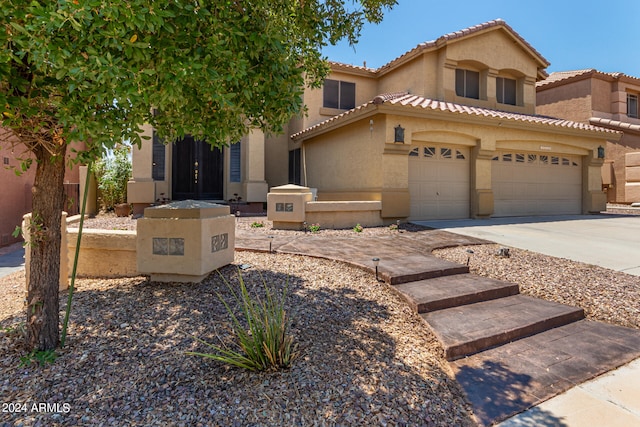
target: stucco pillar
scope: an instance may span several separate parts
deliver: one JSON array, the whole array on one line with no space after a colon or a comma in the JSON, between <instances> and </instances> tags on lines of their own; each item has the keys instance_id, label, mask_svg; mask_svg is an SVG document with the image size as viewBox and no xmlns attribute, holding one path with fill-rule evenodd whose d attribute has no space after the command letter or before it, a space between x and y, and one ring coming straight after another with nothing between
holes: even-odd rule
<instances>
[{"instance_id":1,"label":"stucco pillar","mask_svg":"<svg viewBox=\"0 0 640 427\"><path fill-rule=\"evenodd\" d=\"M586 156L583 162L583 214L600 212L606 210L606 194L602 189L602 180L601 169L605 159L597 158L594 152L592 152L591 156Z\"/></svg>"},{"instance_id":2,"label":"stucco pillar","mask_svg":"<svg viewBox=\"0 0 640 427\"><path fill-rule=\"evenodd\" d=\"M149 125L143 125L142 140L140 148L133 146L132 153L132 178L127 185L127 202L131 204L140 204L147 205L155 202L155 184L152 177L153 147L152 136L153 138L153 128Z\"/></svg>"},{"instance_id":3,"label":"stucco pillar","mask_svg":"<svg viewBox=\"0 0 640 427\"><path fill-rule=\"evenodd\" d=\"M410 214L410 198L408 186L409 160L410 143L400 143L386 142L383 150L382 173L382 190L381 194L382 208L381 214L382 218L390 219L395 218L407 218ZM389 136L387 139L393 141Z\"/></svg>"},{"instance_id":4,"label":"stucco pillar","mask_svg":"<svg viewBox=\"0 0 640 427\"><path fill-rule=\"evenodd\" d=\"M494 150L482 149L479 144L472 150L471 169L471 217L477 218L488 217L492 215L494 211L494 199L492 187L492 159L495 153Z\"/></svg>"},{"instance_id":5,"label":"stucco pillar","mask_svg":"<svg viewBox=\"0 0 640 427\"><path fill-rule=\"evenodd\" d=\"M259 130L252 130L246 138L246 142L243 159L244 159L244 172L243 188L245 196L245 200L250 203L253 202L267 202L268 185L265 179L265 137L263 132Z\"/></svg>"},{"instance_id":6,"label":"stucco pillar","mask_svg":"<svg viewBox=\"0 0 640 427\"><path fill-rule=\"evenodd\" d=\"M87 194L87 200L85 208L85 213L91 215L96 214L98 210L97 207L97 184L94 173L92 173L89 180L89 186ZM80 202L79 206L81 207L83 202L85 192L86 180L87 176L88 168L87 166L79 166L79 194Z\"/></svg>"}]
</instances>

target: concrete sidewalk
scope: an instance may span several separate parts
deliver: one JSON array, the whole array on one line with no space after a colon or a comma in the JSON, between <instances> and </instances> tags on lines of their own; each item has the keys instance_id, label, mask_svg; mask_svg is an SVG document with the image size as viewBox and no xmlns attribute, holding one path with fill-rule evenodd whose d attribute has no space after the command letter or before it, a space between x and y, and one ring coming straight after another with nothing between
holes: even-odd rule
<instances>
[{"instance_id":1,"label":"concrete sidewalk","mask_svg":"<svg viewBox=\"0 0 640 427\"><path fill-rule=\"evenodd\" d=\"M15 243L15 244L0 248L0 277L6 276L24 268L25 261L24 258L25 250L21 243Z\"/></svg>"}]
</instances>

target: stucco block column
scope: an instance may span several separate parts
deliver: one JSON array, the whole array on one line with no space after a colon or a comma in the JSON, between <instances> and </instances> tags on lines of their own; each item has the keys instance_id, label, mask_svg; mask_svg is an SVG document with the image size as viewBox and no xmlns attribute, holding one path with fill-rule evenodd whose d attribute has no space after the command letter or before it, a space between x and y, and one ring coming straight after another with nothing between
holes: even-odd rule
<instances>
[{"instance_id":1,"label":"stucco block column","mask_svg":"<svg viewBox=\"0 0 640 427\"><path fill-rule=\"evenodd\" d=\"M143 218L139 219L137 225L137 265L139 273L151 275L151 281L166 282L201 282L210 272L233 262L235 242L235 217L231 215L229 206L190 200L186 200L145 209Z\"/></svg>"},{"instance_id":2,"label":"stucco block column","mask_svg":"<svg viewBox=\"0 0 640 427\"><path fill-rule=\"evenodd\" d=\"M67 224L66 226L67 213L62 211L61 226L61 238L60 257L59 290L66 290L69 284L68 251ZM22 234L25 244L25 274L26 278L25 283L25 288L27 291L29 287L30 275L31 239L30 232L30 227L32 215L33 214L29 213L23 216L23 220L21 226Z\"/></svg>"},{"instance_id":3,"label":"stucco block column","mask_svg":"<svg viewBox=\"0 0 640 427\"><path fill-rule=\"evenodd\" d=\"M246 138L246 148L244 157L245 163L245 178L243 181L243 188L245 196L245 200L250 203L253 202L265 202L267 199L268 185L265 179L265 137L263 132L259 130L253 130Z\"/></svg>"},{"instance_id":4,"label":"stucco block column","mask_svg":"<svg viewBox=\"0 0 640 427\"><path fill-rule=\"evenodd\" d=\"M606 210L607 195L602 189L602 177L601 172L604 159L599 159L592 155L591 157L587 157L583 163L583 214L592 213L597 213Z\"/></svg>"},{"instance_id":5,"label":"stucco block column","mask_svg":"<svg viewBox=\"0 0 640 427\"><path fill-rule=\"evenodd\" d=\"M625 202L629 203L640 202L640 152L634 152L625 154Z\"/></svg>"},{"instance_id":6,"label":"stucco block column","mask_svg":"<svg viewBox=\"0 0 640 427\"><path fill-rule=\"evenodd\" d=\"M411 144L387 142L384 146L382 165L382 190L381 194L382 208L381 214L382 218L392 219L399 218L407 218L410 214L409 174L409 152L411 148Z\"/></svg>"},{"instance_id":7,"label":"stucco block column","mask_svg":"<svg viewBox=\"0 0 640 427\"><path fill-rule=\"evenodd\" d=\"M139 148L134 146L132 150L132 178L127 184L127 203L137 205L137 204L148 205L154 203L156 198L155 189L155 182L152 177L153 159L153 145L152 141L153 133L153 128L149 125L144 125L141 136L146 137Z\"/></svg>"},{"instance_id":8,"label":"stucco block column","mask_svg":"<svg viewBox=\"0 0 640 427\"><path fill-rule=\"evenodd\" d=\"M306 203L313 200L313 195L311 189L307 187L289 184L277 187L273 187L267 196L267 216L268 220L273 221L273 229L283 229L298 230L302 229L306 216Z\"/></svg>"},{"instance_id":9,"label":"stucco block column","mask_svg":"<svg viewBox=\"0 0 640 427\"><path fill-rule=\"evenodd\" d=\"M487 150L475 147L473 151L471 165L471 217L477 218L490 217L494 212L494 197L492 187L492 158L494 155L494 150Z\"/></svg>"},{"instance_id":10,"label":"stucco block column","mask_svg":"<svg viewBox=\"0 0 640 427\"><path fill-rule=\"evenodd\" d=\"M93 173L92 173L89 180L89 186L87 196L87 201L85 211L86 214L93 215L98 213L97 204L97 182ZM79 166L79 192L80 202L79 206L82 206L85 190L86 181L88 170L88 166Z\"/></svg>"}]
</instances>

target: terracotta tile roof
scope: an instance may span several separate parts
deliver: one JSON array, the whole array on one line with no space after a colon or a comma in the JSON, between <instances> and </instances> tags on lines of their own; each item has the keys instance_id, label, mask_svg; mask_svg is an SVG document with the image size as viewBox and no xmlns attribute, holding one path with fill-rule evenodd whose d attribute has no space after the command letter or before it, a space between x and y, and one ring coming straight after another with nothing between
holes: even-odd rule
<instances>
[{"instance_id":1,"label":"terracotta tile roof","mask_svg":"<svg viewBox=\"0 0 640 427\"><path fill-rule=\"evenodd\" d=\"M612 79L617 79L624 78L633 80L640 84L640 78L624 74L619 72L610 73L598 71L597 69L590 68L592 69L573 70L556 72L552 72L545 80L536 83L537 88L561 82L565 83L575 79L576 80L589 77L596 76Z\"/></svg>"},{"instance_id":2,"label":"terracotta tile roof","mask_svg":"<svg viewBox=\"0 0 640 427\"><path fill-rule=\"evenodd\" d=\"M521 123L526 122L537 125L614 134L619 134L618 131L594 125L539 115L531 115L508 112L486 108L441 101L401 92L378 95L371 101L296 133L290 136L294 140L313 131L328 127L351 116L378 108L383 104L405 108L421 109L425 111L438 111L447 113L490 118Z\"/></svg>"},{"instance_id":3,"label":"terracotta tile roof","mask_svg":"<svg viewBox=\"0 0 640 427\"><path fill-rule=\"evenodd\" d=\"M380 72L386 69L391 68L398 62L405 58L414 56L424 50L441 46L446 43L490 28L499 27L503 27L508 31L521 43L535 55L536 55L543 64L545 69L550 65L549 61L544 58L541 54L502 19L497 19L454 32L446 34L433 41L428 41L420 44L414 48L379 68L375 72Z\"/></svg>"},{"instance_id":4,"label":"terracotta tile roof","mask_svg":"<svg viewBox=\"0 0 640 427\"><path fill-rule=\"evenodd\" d=\"M640 132L640 125L636 124L632 124L628 122L619 121L596 117L592 117L588 120L591 124L610 127L615 128L621 130L629 130L637 132Z\"/></svg>"}]
</instances>

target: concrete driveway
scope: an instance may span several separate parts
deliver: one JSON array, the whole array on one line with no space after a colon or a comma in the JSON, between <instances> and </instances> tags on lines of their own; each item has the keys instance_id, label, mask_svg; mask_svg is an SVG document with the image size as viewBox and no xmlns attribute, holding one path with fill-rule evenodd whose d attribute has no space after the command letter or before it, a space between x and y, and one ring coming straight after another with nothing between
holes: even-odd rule
<instances>
[{"instance_id":1,"label":"concrete driveway","mask_svg":"<svg viewBox=\"0 0 640 427\"><path fill-rule=\"evenodd\" d=\"M598 215L564 215L556 216L496 218L477 220L468 219L464 220L414 221L414 223L455 233L485 239L500 244L604 267L634 275L640 276L640 216Z\"/></svg>"}]
</instances>

